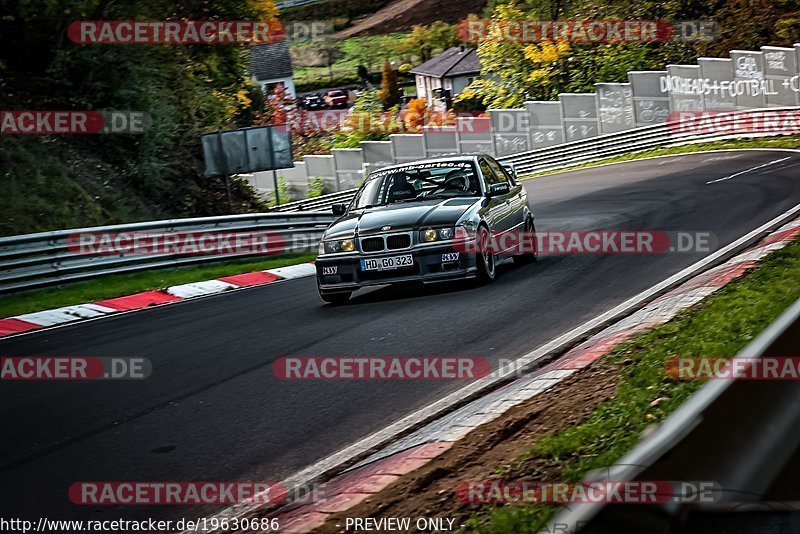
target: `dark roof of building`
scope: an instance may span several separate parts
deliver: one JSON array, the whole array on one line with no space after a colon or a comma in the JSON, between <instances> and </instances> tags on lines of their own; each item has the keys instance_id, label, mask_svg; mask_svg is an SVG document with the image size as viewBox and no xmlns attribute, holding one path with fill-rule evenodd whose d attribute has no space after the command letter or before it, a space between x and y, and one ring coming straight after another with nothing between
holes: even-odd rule
<instances>
[{"instance_id":1,"label":"dark roof of building","mask_svg":"<svg viewBox=\"0 0 800 534\"><path fill-rule=\"evenodd\" d=\"M285 40L275 43L255 45L250 47L250 73L258 80L266 80L289 77L293 75L293 68L287 42Z\"/></svg>"},{"instance_id":2,"label":"dark roof of building","mask_svg":"<svg viewBox=\"0 0 800 534\"><path fill-rule=\"evenodd\" d=\"M478 74L481 70L481 65L476 50L472 48L452 47L422 64L411 70L411 73L437 77L439 78L473 74Z\"/></svg>"}]
</instances>

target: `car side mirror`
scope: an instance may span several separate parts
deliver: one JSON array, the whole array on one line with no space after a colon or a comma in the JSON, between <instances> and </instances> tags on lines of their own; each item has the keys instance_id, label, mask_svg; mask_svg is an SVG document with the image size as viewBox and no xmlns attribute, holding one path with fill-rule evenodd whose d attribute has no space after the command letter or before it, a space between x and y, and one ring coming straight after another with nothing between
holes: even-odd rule
<instances>
[{"instance_id":1,"label":"car side mirror","mask_svg":"<svg viewBox=\"0 0 800 534\"><path fill-rule=\"evenodd\" d=\"M344 215L346 212L346 205L342 203L335 203L333 204L332 205L332 211L333 215L338 216Z\"/></svg>"},{"instance_id":2,"label":"car side mirror","mask_svg":"<svg viewBox=\"0 0 800 534\"><path fill-rule=\"evenodd\" d=\"M489 188L489 197L501 196L509 193L510 189L509 184L506 182L501 183L491 184Z\"/></svg>"},{"instance_id":3,"label":"car side mirror","mask_svg":"<svg viewBox=\"0 0 800 534\"><path fill-rule=\"evenodd\" d=\"M503 168L508 172L515 181L517 180L517 174L516 169L513 163L504 163L506 164L502 164Z\"/></svg>"}]
</instances>

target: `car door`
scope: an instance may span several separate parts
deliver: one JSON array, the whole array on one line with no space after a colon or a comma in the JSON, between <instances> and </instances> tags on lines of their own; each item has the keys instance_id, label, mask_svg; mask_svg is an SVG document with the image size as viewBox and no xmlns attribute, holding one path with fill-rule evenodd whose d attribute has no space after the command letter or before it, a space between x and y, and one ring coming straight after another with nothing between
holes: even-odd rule
<instances>
[{"instance_id":1,"label":"car door","mask_svg":"<svg viewBox=\"0 0 800 534\"><path fill-rule=\"evenodd\" d=\"M521 231L523 228L525 212L524 208L526 204L526 195L521 185L517 183L508 171L504 168L495 159L486 157L487 161L496 174L509 184L509 194L507 197L506 202L509 209L507 216L507 225L509 230Z\"/></svg>"},{"instance_id":2,"label":"car door","mask_svg":"<svg viewBox=\"0 0 800 534\"><path fill-rule=\"evenodd\" d=\"M493 196L489 198L485 217L492 233L497 239L502 234L509 230L512 225L508 217L510 212L508 201L509 197L509 193L505 195ZM481 158L479 162L480 169L483 176L487 191L490 189L491 185L505 182L503 177L497 175L485 158ZM504 248L499 245L500 241L497 242L500 249Z\"/></svg>"}]
</instances>

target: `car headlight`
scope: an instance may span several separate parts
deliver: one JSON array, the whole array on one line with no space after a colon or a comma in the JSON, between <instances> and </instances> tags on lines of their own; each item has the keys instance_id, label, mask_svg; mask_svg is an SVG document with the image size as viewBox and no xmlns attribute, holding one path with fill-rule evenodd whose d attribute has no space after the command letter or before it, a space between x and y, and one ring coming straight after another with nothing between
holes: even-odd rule
<instances>
[{"instance_id":1,"label":"car headlight","mask_svg":"<svg viewBox=\"0 0 800 534\"><path fill-rule=\"evenodd\" d=\"M443 228L438 230L439 238L444 240L451 239L453 236L453 229L451 228Z\"/></svg>"},{"instance_id":2,"label":"car headlight","mask_svg":"<svg viewBox=\"0 0 800 534\"><path fill-rule=\"evenodd\" d=\"M319 249L320 253L329 254L344 252L351 252L356 250L354 239L345 239L341 240L325 241L321 243Z\"/></svg>"},{"instance_id":3,"label":"car headlight","mask_svg":"<svg viewBox=\"0 0 800 534\"><path fill-rule=\"evenodd\" d=\"M420 232L420 238L422 242L429 243L437 241L448 240L452 239L454 235L454 228L443 228L435 229L429 228Z\"/></svg>"}]
</instances>

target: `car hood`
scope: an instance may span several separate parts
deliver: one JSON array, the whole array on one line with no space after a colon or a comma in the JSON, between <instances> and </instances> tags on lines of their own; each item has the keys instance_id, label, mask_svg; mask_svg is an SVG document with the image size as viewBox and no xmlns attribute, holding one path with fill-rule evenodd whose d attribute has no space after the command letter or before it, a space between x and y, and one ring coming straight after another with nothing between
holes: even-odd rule
<instances>
[{"instance_id":1,"label":"car hood","mask_svg":"<svg viewBox=\"0 0 800 534\"><path fill-rule=\"evenodd\" d=\"M325 239L331 239L356 235L361 237L378 233L415 230L436 226L454 225L463 214L474 204L481 200L471 196L470 198L436 199L410 203L401 203L375 207L363 210L351 210L348 214L331 225L325 234Z\"/></svg>"}]
</instances>

